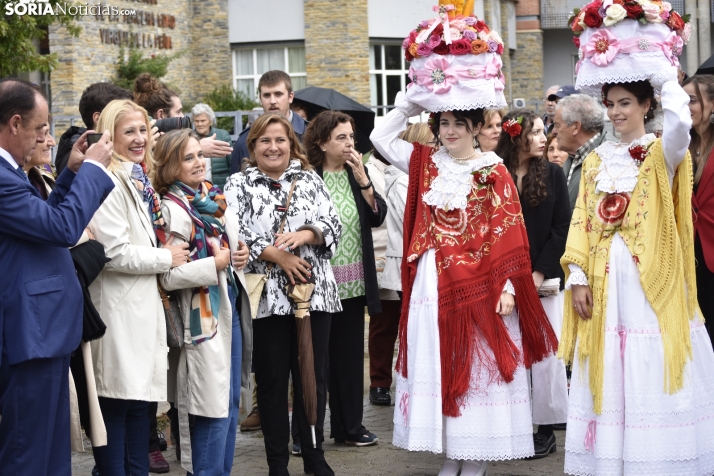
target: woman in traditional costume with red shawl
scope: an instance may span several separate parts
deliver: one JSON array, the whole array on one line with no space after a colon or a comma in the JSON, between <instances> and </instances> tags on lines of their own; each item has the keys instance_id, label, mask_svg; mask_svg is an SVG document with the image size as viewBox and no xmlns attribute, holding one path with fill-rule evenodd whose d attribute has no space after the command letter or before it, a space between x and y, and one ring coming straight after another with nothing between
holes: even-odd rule
<instances>
[{"instance_id":1,"label":"woman in traditional costume with red shawl","mask_svg":"<svg viewBox=\"0 0 714 476\"><path fill-rule=\"evenodd\" d=\"M684 21L666 3L646 5L648 15L624 17L619 4L596 3L583 8L584 32L579 14L573 23L582 31L577 89L587 94L601 95L620 142L605 141L588 155L582 164L582 178L562 263L567 277L560 355L573 364L565 448L565 473L577 475L714 475L714 353L697 306L691 200L692 162L687 150L691 123L689 97L677 83L677 57L688 34ZM656 90L660 90L664 121L662 139L645 132L645 123L653 118ZM591 27L594 11L604 13L607 28Z\"/></svg>"},{"instance_id":2,"label":"woman in traditional costume with red shawl","mask_svg":"<svg viewBox=\"0 0 714 476\"><path fill-rule=\"evenodd\" d=\"M394 109L371 134L372 143L392 164L411 175L404 222L403 303L401 322L393 445L411 450L447 453L439 476L472 476L486 474L486 461L520 458L534 455L529 391L525 369L555 351L558 343L538 297L531 273L527 236L516 189L500 158L493 152L479 153L474 140L483 124L483 108L505 106L499 54L504 48L497 34L473 16L448 16L448 6L443 6L438 21L424 22L405 41L413 81L405 95L398 93ZM397 138L409 118L426 109L432 111L432 129L441 147L410 144ZM460 54L461 39L474 46ZM448 31L450 47L440 35Z\"/></svg>"}]
</instances>

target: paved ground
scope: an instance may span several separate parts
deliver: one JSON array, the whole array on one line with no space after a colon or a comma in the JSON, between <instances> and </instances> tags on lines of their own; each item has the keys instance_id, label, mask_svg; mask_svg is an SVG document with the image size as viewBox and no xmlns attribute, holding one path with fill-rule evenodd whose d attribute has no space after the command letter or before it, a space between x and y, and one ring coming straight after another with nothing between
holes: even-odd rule
<instances>
[{"instance_id":1,"label":"paved ground","mask_svg":"<svg viewBox=\"0 0 714 476\"><path fill-rule=\"evenodd\" d=\"M365 357L365 377L364 426L379 437L380 441L376 446L357 448L334 444L332 440L326 440L323 446L326 459L337 475L357 475L434 476L438 474L444 456L430 453L410 452L395 447L391 444L392 436L392 419L394 407L375 406L370 404L367 395L369 384L368 361ZM563 476L563 445L566 433L556 431L557 451L544 459L532 461L519 460L490 463L488 474L492 476L500 475L517 476ZM253 476L262 476L268 473L261 431L238 433L232 475ZM89 476L94 463L91 452L72 454L73 476ZM174 449L170 447L164 454L171 467L170 476L186 475L176 460ZM290 457L289 470L292 475L303 475L302 459L298 457ZM325 435L329 436L329 407L326 419ZM160 407L159 412L166 410Z\"/></svg>"}]
</instances>

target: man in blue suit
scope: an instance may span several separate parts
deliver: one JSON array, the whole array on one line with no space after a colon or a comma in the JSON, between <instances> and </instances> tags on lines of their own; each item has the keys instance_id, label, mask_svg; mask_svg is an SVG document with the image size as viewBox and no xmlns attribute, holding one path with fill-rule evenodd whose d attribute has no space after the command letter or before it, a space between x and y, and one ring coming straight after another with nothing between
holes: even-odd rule
<instances>
[{"instance_id":1,"label":"man in blue suit","mask_svg":"<svg viewBox=\"0 0 714 476\"><path fill-rule=\"evenodd\" d=\"M38 143L43 143L48 129L48 105L36 86L17 79L0 80L0 416L0 475L71 476L68 379L70 354L81 342L83 297L68 248L76 243L95 212L112 189L113 183L104 167L110 163L112 146L106 131L99 143L87 149L86 133L77 141L66 168L57 180L55 190L45 202L21 170Z\"/></svg>"},{"instance_id":2,"label":"man in blue suit","mask_svg":"<svg viewBox=\"0 0 714 476\"><path fill-rule=\"evenodd\" d=\"M273 113L280 114L290 121L300 143L307 127L307 122L300 116L291 111L290 106L294 98L294 94L290 77L287 73L279 70L272 70L263 74L259 80L258 87L260 101L265 113ZM243 159L249 157L247 145L247 138L250 128L246 128L239 135L234 146L231 156L230 173L233 174L241 170Z\"/></svg>"}]
</instances>

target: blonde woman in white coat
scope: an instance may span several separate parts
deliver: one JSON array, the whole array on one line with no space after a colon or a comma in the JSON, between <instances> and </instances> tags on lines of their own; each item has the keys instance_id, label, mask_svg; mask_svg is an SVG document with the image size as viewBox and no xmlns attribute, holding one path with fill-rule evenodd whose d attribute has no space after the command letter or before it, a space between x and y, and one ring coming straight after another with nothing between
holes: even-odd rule
<instances>
[{"instance_id":1,"label":"blonde woman in white coat","mask_svg":"<svg viewBox=\"0 0 714 476\"><path fill-rule=\"evenodd\" d=\"M148 402L166 400L167 353L165 319L157 287L157 275L186 262L188 253L186 244L158 249L153 224L161 220L156 213L158 200L149 184L145 171L151 167L149 120L145 110L128 100L114 100L105 107L98 121L98 130L109 130L114 146L113 158L109 168L115 186L89 224L89 229L103 246L110 261L89 288L93 303L107 326L104 338L90 342L98 396L107 431L107 446L93 448L99 474L103 476L148 475Z\"/></svg>"},{"instance_id":2,"label":"blonde woman in white coat","mask_svg":"<svg viewBox=\"0 0 714 476\"><path fill-rule=\"evenodd\" d=\"M165 224L158 233L161 243L189 243L189 263L162 275L162 284L167 291L176 290L179 306L184 322L184 343L176 368L170 369L169 380L176 378L175 402L178 408L182 466L191 474L230 475L235 447L241 379L247 386L252 354L252 325L242 269L248 261L248 248L238 237L238 220L234 214L224 214L227 205L220 189L205 181L206 165L197 134L188 129L170 131L159 139L154 150L156 163L152 181L163 198L161 208Z\"/></svg>"}]
</instances>

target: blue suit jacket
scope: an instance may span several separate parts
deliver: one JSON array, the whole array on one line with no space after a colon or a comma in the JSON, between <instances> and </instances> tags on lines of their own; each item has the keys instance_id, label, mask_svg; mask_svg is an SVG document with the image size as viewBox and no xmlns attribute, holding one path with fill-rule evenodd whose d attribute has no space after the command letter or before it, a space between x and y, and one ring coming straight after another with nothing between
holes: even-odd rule
<instances>
[{"instance_id":1,"label":"blue suit jacket","mask_svg":"<svg viewBox=\"0 0 714 476\"><path fill-rule=\"evenodd\" d=\"M0 158L0 358L7 358L10 365L32 359L57 357L69 354L79 345L82 331L83 297L68 248L76 244L93 215L114 186L109 176L97 166L90 164L82 165L77 175L67 168L58 178L55 189L46 202L31 184L18 175L4 158Z\"/></svg>"},{"instance_id":2,"label":"blue suit jacket","mask_svg":"<svg viewBox=\"0 0 714 476\"><path fill-rule=\"evenodd\" d=\"M230 171L231 175L240 171L242 166L243 159L249 157L249 154L247 146L247 137L250 130L250 126L240 133L233 147L233 150L231 154ZM302 139L308 124L302 117L295 113L293 113L291 122L293 129L297 136L299 141L302 143Z\"/></svg>"}]
</instances>

